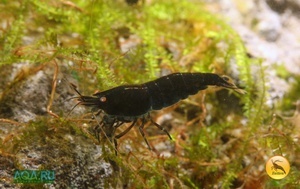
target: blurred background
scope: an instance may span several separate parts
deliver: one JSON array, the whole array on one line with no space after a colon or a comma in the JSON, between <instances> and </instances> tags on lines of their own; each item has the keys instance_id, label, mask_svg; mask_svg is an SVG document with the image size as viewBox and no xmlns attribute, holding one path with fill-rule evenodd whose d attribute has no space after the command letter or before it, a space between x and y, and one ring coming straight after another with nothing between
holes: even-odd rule
<instances>
[{"instance_id":1,"label":"blurred background","mask_svg":"<svg viewBox=\"0 0 300 189\"><path fill-rule=\"evenodd\" d=\"M300 128L300 103L299 99L300 59L300 0L224 0L190 1L172 0L161 1L151 0L118 0L70 1L38 0L10 1L1 0L0 8L0 188L298 188L300 178L299 146ZM226 89L211 87L176 104L158 111L150 112L152 119L166 129L174 139L170 141L167 135L149 122L144 129L146 136L154 150L149 151L137 126L118 140L118 153L116 157L113 141L115 135L125 130L131 123L125 124L114 133L108 124L104 130L97 130L101 136L99 142L94 132L105 114L92 115L99 110L77 105L75 97L79 95L69 86L74 85L82 95L90 96L94 93L125 84L141 84L175 72L206 72L229 76L235 84L247 92L242 95ZM54 183L14 183L15 170L54 170L56 175ZM291 168L287 176L280 180L270 179L265 170L266 162L275 155L283 156L290 162Z\"/></svg>"}]
</instances>

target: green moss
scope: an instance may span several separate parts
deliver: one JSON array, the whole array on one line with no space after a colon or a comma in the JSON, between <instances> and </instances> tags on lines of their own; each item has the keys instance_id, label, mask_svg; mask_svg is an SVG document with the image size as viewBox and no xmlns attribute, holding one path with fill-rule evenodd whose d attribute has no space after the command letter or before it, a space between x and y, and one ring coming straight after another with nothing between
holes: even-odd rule
<instances>
[{"instance_id":1,"label":"green moss","mask_svg":"<svg viewBox=\"0 0 300 189\"><path fill-rule=\"evenodd\" d=\"M283 100L277 104L280 109L282 109L282 114L286 116L292 116L294 112L297 100L299 100L299 96L298 93L300 89L300 85L298 81L299 81L300 77L296 75L289 75L289 79L291 80L290 86L290 91L287 92L283 98Z\"/></svg>"},{"instance_id":2,"label":"green moss","mask_svg":"<svg viewBox=\"0 0 300 189\"><path fill-rule=\"evenodd\" d=\"M80 89L88 94L97 89L103 90L126 83L142 83L171 72L214 72L220 74L229 74L232 61L238 66L240 83L247 93L240 96L223 91L216 95L208 92L204 104L197 100L191 99L202 111L185 120L187 122L203 113L202 104L214 107L207 113L212 119L206 122L201 119L183 130L173 127L174 132L179 135L173 138L178 148L170 158L160 158L147 151L139 142L143 140L134 136L124 136L124 140L128 140L133 147L131 154L117 156L110 150L103 154L103 158L112 163L121 172L107 181L116 184L127 183L128 187L143 188L159 187L168 189L172 186L196 188L207 188L220 187L225 188L238 187L237 183L243 179L242 173L247 172L248 166L255 164L255 158L260 159L262 155L253 153L253 148L267 147L265 155L274 155L273 152L284 154L290 150L283 147L277 150L281 144L293 146L291 154L299 154L299 147L293 143L292 129L286 129L289 125L279 119L272 121L273 110L265 106L267 91L265 84L265 70L260 59L249 59L242 41L235 31L217 16L206 11L204 4L180 0L141 2L135 6L128 6L125 2L105 0L93 1L79 1L65 2L28 0L23 2L13 1L2 2L0 15L10 19L7 27L0 31L1 64L10 64L23 61L39 64L46 64L54 60L62 64L70 63L68 68L72 76L79 81ZM82 131L80 122L67 122L61 127L63 121L47 117L27 124L18 140L14 141L11 153L23 146L29 146L33 141L46 145L48 137L62 137L63 133L72 133L94 142L92 136ZM121 52L118 40L121 36L134 36L139 40L129 52ZM290 177L283 182L267 181L267 186L277 186L282 187L298 181L297 167L294 167ZM295 83L295 87L283 102L282 109L289 110L298 97L299 86ZM225 96L241 103L233 107L234 111L226 112L228 106L223 104L218 95ZM278 134L276 128L285 135L266 137L267 127L271 127L274 135ZM254 79L250 72L251 66L255 66L258 71ZM68 152L73 150L62 143L62 151ZM58 129L58 133L48 132L51 127ZM251 159L250 165L245 165L245 158ZM184 112L180 106L177 113ZM277 74L287 77L285 72ZM185 107L191 104L185 102ZM236 135L231 133L241 133ZM89 81L96 78L93 82Z\"/></svg>"}]
</instances>

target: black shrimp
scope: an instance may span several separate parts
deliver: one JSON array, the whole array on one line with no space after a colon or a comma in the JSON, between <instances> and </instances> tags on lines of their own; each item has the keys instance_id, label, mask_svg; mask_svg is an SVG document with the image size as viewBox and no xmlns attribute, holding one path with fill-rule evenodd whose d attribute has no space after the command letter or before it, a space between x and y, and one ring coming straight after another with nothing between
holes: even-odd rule
<instances>
[{"instance_id":1,"label":"black shrimp","mask_svg":"<svg viewBox=\"0 0 300 189\"><path fill-rule=\"evenodd\" d=\"M82 96L73 84L74 89L79 95L78 100L78 104L93 107L99 110L104 111L105 115L100 125L109 125L114 128L113 131L122 124L132 122L132 124L124 131L116 136L111 136L114 137L115 148L117 145L116 139L117 139L125 135L136 123L139 118L142 122L139 128L139 130L145 141L149 149L152 150L144 134L143 129L145 123L148 119L157 127L166 133L170 139L172 139L171 135L161 126L153 121L150 116L150 112L153 110L158 110L172 105L183 99L186 99L189 95L193 95L200 91L205 89L209 86L217 86L235 90L240 93L244 93L243 90L239 89L231 80L228 76L221 76L211 73L174 73L143 84L129 85L122 85L102 92L98 92L90 96Z\"/></svg>"}]
</instances>

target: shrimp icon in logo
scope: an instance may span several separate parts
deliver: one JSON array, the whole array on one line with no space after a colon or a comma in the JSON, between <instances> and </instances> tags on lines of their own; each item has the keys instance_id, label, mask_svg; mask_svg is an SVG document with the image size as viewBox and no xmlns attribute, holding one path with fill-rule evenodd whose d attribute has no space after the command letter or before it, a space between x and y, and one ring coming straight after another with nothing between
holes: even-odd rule
<instances>
[{"instance_id":1,"label":"shrimp icon in logo","mask_svg":"<svg viewBox=\"0 0 300 189\"><path fill-rule=\"evenodd\" d=\"M266 171L269 176L274 179L282 179L287 176L290 170L290 165L288 161L284 157L280 156L275 156L271 158L270 158L267 163L266 166Z\"/></svg>"},{"instance_id":2,"label":"shrimp icon in logo","mask_svg":"<svg viewBox=\"0 0 300 189\"><path fill-rule=\"evenodd\" d=\"M271 169L276 171L276 173L278 169L283 171L284 173L285 175L286 173L283 167L277 164L276 162L283 162L279 160L272 161L274 160L272 159L271 159L273 166L272 165Z\"/></svg>"}]
</instances>

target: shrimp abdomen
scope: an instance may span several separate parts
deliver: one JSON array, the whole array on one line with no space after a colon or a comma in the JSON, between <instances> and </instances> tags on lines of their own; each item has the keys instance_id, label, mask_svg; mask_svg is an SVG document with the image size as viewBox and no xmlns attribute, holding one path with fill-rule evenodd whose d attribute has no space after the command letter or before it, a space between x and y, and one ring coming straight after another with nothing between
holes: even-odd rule
<instances>
[{"instance_id":1,"label":"shrimp abdomen","mask_svg":"<svg viewBox=\"0 0 300 189\"><path fill-rule=\"evenodd\" d=\"M152 110L158 110L168 106L172 105L181 100L186 98L190 95L196 94L199 90L203 90L207 88L207 86L202 78L205 76L201 73L174 73L146 83L145 84L148 88L151 99L152 105Z\"/></svg>"}]
</instances>

